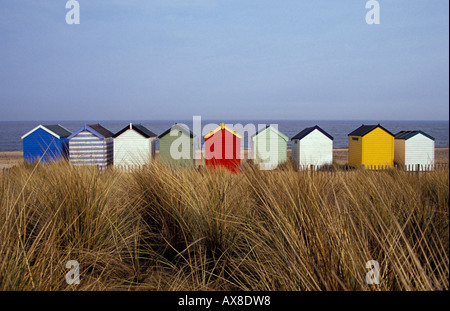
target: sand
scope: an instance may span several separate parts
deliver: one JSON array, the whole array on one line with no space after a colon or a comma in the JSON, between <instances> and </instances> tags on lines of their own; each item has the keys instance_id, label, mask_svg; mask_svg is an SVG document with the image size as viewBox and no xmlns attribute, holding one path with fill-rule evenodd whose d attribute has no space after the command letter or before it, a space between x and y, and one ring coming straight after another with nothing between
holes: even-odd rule
<instances>
[{"instance_id":1,"label":"sand","mask_svg":"<svg viewBox=\"0 0 450 311\"><path fill-rule=\"evenodd\" d=\"M10 168L23 162L23 155L22 151L0 151L0 169L5 169ZM436 164L449 164L449 147L436 147L435 160ZM333 156L336 163L343 165L347 163L348 159L348 148L335 148ZM289 148L287 156L290 157L291 151ZM245 152L246 157L247 152Z\"/></svg>"},{"instance_id":2,"label":"sand","mask_svg":"<svg viewBox=\"0 0 450 311\"><path fill-rule=\"evenodd\" d=\"M1 151L0 154L0 169L10 168L23 162L23 155L22 151Z\"/></svg>"}]
</instances>

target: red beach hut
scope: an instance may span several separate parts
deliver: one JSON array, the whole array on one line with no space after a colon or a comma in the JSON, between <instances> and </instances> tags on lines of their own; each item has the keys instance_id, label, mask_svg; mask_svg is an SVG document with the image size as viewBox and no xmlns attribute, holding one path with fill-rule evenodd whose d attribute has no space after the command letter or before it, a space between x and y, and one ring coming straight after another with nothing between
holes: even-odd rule
<instances>
[{"instance_id":1,"label":"red beach hut","mask_svg":"<svg viewBox=\"0 0 450 311\"><path fill-rule=\"evenodd\" d=\"M240 148L242 136L222 123L222 124L208 134L204 136L205 140L205 165L208 167L223 167L229 170L233 173L240 173L240 168L241 148Z\"/></svg>"}]
</instances>

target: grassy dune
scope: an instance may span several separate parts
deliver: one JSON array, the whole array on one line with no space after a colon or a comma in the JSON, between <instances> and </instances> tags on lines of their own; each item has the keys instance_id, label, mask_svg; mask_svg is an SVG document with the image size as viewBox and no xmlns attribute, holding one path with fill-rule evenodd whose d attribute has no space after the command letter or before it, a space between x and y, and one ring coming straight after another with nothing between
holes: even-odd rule
<instances>
[{"instance_id":1,"label":"grassy dune","mask_svg":"<svg viewBox=\"0 0 450 311\"><path fill-rule=\"evenodd\" d=\"M65 161L48 165L28 166L20 165L0 175L0 290L422 290L449 289L449 170L418 174L394 170L376 172L363 170L309 173L295 171L289 165L274 171L262 171L247 165L238 176L222 171L212 172L206 169L186 169L174 170L156 163L132 173L125 173L112 169L101 174L93 168L74 168ZM66 264L70 259L80 262L81 282L78 286L65 283ZM377 260L380 265L380 285L366 285L365 276L369 270L365 266L368 260Z\"/></svg>"}]
</instances>

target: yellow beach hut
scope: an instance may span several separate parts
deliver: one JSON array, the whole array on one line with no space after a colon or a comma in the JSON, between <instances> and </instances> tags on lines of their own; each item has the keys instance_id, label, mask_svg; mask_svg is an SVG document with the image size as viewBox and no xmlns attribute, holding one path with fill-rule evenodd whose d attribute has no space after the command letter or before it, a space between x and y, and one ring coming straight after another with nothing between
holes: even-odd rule
<instances>
[{"instance_id":1,"label":"yellow beach hut","mask_svg":"<svg viewBox=\"0 0 450 311\"><path fill-rule=\"evenodd\" d=\"M348 162L349 166L356 167L363 166L367 168L378 168L388 166L393 166L394 162L394 135L389 131L380 125L364 125L363 125L349 134L348 135L349 139Z\"/></svg>"}]
</instances>

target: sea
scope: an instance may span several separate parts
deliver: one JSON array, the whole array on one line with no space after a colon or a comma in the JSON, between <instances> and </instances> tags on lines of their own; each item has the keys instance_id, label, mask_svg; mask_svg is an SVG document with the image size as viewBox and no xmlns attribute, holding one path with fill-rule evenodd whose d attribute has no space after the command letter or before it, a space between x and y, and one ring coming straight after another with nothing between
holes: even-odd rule
<instances>
[{"instance_id":1,"label":"sea","mask_svg":"<svg viewBox=\"0 0 450 311\"><path fill-rule=\"evenodd\" d=\"M334 148L344 148L348 147L348 134L363 124L380 124L385 128L394 134L402 130L420 130L434 137L436 147L449 147L449 121L391 121L349 120L345 121L341 120L232 120L201 120L202 135L204 136L218 124L223 123L234 127L239 134L241 128L253 128L257 130L262 128L266 125L277 125L279 131L283 133L290 138L294 136L305 128L317 125L334 137ZM90 120L76 121L0 121L0 151L11 151L22 150L22 144L21 137L40 124L59 124L73 132L77 130L85 124L92 124L99 123L113 133L117 132L129 124L130 122L142 124L158 135L170 128L173 124L178 123L184 124L193 130L193 119L189 120L116 120L94 121ZM248 132L243 132L242 145L244 148L248 148L250 139Z\"/></svg>"}]
</instances>

